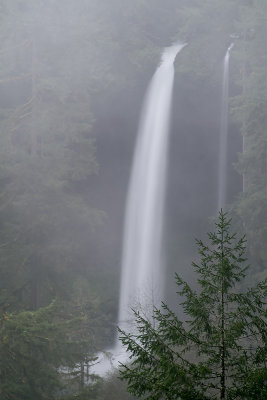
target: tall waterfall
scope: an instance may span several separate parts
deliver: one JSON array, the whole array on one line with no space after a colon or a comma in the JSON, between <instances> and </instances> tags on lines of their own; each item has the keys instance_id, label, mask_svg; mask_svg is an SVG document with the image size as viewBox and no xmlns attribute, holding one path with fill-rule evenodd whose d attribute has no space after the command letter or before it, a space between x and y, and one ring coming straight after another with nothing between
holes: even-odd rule
<instances>
[{"instance_id":1,"label":"tall waterfall","mask_svg":"<svg viewBox=\"0 0 267 400\"><path fill-rule=\"evenodd\" d=\"M165 49L162 55L161 62L154 75L147 91L141 115L128 193L126 208L123 246L121 283L119 309L119 323L120 328L127 331L132 330L129 321L131 317L131 307L135 307L140 304L146 307L148 298L150 305L157 305L162 298L164 285L164 276L162 256L162 238L165 194L169 125L174 74L174 61L176 56L186 44L176 44ZM117 341L116 346L108 351L108 357L103 353L98 353L99 363L90 369L94 373L103 376L120 362L125 362L128 357L120 342ZM151 316L146 308L146 317Z\"/></svg>"},{"instance_id":2,"label":"tall waterfall","mask_svg":"<svg viewBox=\"0 0 267 400\"><path fill-rule=\"evenodd\" d=\"M218 210L225 207L226 203L227 193L227 156L228 134L228 113L229 91L229 68L230 52L234 45L233 42L227 50L224 58L223 73L222 101L221 106L221 120L220 131L219 154L218 182L218 202L217 206Z\"/></svg>"},{"instance_id":3,"label":"tall waterfall","mask_svg":"<svg viewBox=\"0 0 267 400\"><path fill-rule=\"evenodd\" d=\"M134 307L138 304L144 305L147 301L151 304L156 305L163 299L164 277L162 254L162 240L167 161L169 125L174 74L174 61L177 54L185 45L180 43L164 49L160 65L156 71L148 88L141 115L129 187L126 209L123 247L121 284L119 310L119 324L122 329L127 329L130 312L130 307Z\"/></svg>"}]
</instances>

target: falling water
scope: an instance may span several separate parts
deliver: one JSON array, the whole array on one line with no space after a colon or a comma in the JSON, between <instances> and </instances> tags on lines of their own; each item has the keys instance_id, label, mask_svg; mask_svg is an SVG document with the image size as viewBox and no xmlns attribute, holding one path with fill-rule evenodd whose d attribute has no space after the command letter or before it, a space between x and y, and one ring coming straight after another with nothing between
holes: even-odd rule
<instances>
[{"instance_id":1,"label":"falling water","mask_svg":"<svg viewBox=\"0 0 267 400\"><path fill-rule=\"evenodd\" d=\"M230 52L234 45L233 42L227 50L224 58L223 75L222 101L221 110L221 121L220 132L219 155L219 163L218 190L218 210L224 208L226 204L227 190L227 156L228 134L228 112L229 90L229 66Z\"/></svg>"},{"instance_id":2,"label":"falling water","mask_svg":"<svg viewBox=\"0 0 267 400\"><path fill-rule=\"evenodd\" d=\"M130 181L126 210L123 248L121 285L119 309L119 325L124 329L127 325L130 307L136 306L137 303L143 305L147 298L152 305L157 305L159 301L163 299L164 275L162 268L162 240L166 176L168 145L168 136L174 73L174 61L177 54L186 45L182 44L177 44L165 49L162 56L161 63L156 71L148 88L141 115Z\"/></svg>"},{"instance_id":3,"label":"falling water","mask_svg":"<svg viewBox=\"0 0 267 400\"><path fill-rule=\"evenodd\" d=\"M169 125L174 74L174 59L186 44L176 44L165 49L162 56L161 62L154 75L147 91L141 115L128 193L126 208L122 259L122 271L119 310L119 327L127 331L133 329L129 323L131 316L131 308L141 304L143 307L147 299L155 306L163 298L164 276L162 269L162 239L167 162ZM99 354L100 362L91 371L103 376L120 362L127 360L127 355L118 339L113 349L109 350L110 357L105 357L105 353Z\"/></svg>"}]
</instances>

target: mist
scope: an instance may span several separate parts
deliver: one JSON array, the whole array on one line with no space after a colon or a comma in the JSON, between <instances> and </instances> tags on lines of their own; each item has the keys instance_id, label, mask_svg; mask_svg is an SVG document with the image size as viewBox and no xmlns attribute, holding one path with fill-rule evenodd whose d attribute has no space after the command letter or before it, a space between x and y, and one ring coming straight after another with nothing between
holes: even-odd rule
<instances>
[{"instance_id":1,"label":"mist","mask_svg":"<svg viewBox=\"0 0 267 400\"><path fill-rule=\"evenodd\" d=\"M0 390L6 398L22 393L25 398L71 399L86 392L85 398L107 399L110 384L116 399L127 399L126 390L111 377L104 383L90 372L100 353L112 349L116 341L122 277L122 260L127 197L142 107L147 87L159 65L163 49L177 42L186 44L174 62L174 77L170 109L169 138L162 232L161 253L154 252L163 264L161 300L178 309L174 275L176 271L195 286L196 282L191 263L199 258L194 239L204 239L221 207L232 219L233 230L247 237L247 254L251 267L247 281L256 282L266 276L267 255L266 250L266 104L267 100L266 75L266 4L257 1L189 0L116 0L2 0L0 7L0 141L0 222L1 237L0 244L0 302L3 324L0 343L8 336L7 347L17 346L12 361L8 361L2 344L4 380L0 380ZM223 90L224 60L228 53L227 91ZM39 341L40 332L49 339L50 349L44 338ZM222 140L222 118L227 139ZM224 192L223 201L217 200L220 190ZM223 182L220 187L220 172L223 168ZM223 142L225 156L219 156ZM26 362L26 354L32 352L31 359ZM16 371L13 378L9 372L13 367ZM13 328L7 324L9 317L13 322ZM91 394L86 393L91 386L95 388ZM62 380L62 370L69 371ZM26 340L22 333L23 329L28 332ZM47 393L50 380L54 382Z\"/></svg>"}]
</instances>

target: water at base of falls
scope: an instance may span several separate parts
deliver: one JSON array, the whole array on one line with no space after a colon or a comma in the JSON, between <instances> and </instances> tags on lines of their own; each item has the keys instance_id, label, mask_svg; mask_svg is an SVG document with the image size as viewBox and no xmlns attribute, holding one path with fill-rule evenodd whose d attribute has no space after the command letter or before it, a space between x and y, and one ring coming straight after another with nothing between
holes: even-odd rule
<instances>
[{"instance_id":1,"label":"water at base of falls","mask_svg":"<svg viewBox=\"0 0 267 400\"><path fill-rule=\"evenodd\" d=\"M126 363L128 359L128 355L125 349L124 349L120 344L115 347L109 350L104 351L106 352L101 352L97 354L98 359L96 363L91 367L90 368L90 375L93 374L100 375L98 376L104 377L115 372L118 368L120 363L124 364L125 363Z\"/></svg>"},{"instance_id":2,"label":"water at base of falls","mask_svg":"<svg viewBox=\"0 0 267 400\"><path fill-rule=\"evenodd\" d=\"M163 298L164 290L163 248L162 243L165 202L165 194L168 148L169 127L174 75L174 62L177 55L186 44L175 44L164 49L160 64L153 77L147 91L141 114L127 200L125 218L120 296L118 324L122 330L133 332L130 321L132 319L131 308L140 308L149 319L152 315L153 306L158 306ZM115 347L108 352L109 356L104 353L98 355L101 359L98 364L91 368L93 372L102 376L118 367L119 362L127 362L127 355L118 338Z\"/></svg>"}]
</instances>

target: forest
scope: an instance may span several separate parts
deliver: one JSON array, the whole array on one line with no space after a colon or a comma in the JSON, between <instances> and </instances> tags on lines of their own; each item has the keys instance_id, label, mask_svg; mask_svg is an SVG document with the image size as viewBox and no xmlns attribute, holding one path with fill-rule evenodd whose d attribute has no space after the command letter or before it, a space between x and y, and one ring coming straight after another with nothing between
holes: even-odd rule
<instances>
[{"instance_id":1,"label":"forest","mask_svg":"<svg viewBox=\"0 0 267 400\"><path fill-rule=\"evenodd\" d=\"M0 0L0 327L0 400L126 400L139 398L158 399L266 399L267 363L266 290L261 284L267 276L267 0L130 0ZM118 314L125 207L139 118L146 89L159 63L163 49L176 42L187 43L174 62L175 69L171 116L164 230L165 276L165 294L163 299L171 309L177 309L177 273L195 287L196 282L191 263L200 263L195 244L195 237L202 243L218 215L217 200L219 143L224 55L231 44L229 74L227 186L225 211L231 220L231 229L240 237L246 236L245 254L250 266L238 288L241 292L252 286L265 291L265 302L255 295L256 308L262 305L263 309L260 362L264 365L259 375L251 373L248 379L260 382L260 393L251 385L250 397L244 391L223 397L200 397L196 392L158 393L153 397L143 397L145 392L127 391L127 383L119 379L116 370L104 377L94 373L94 365L98 363L98 353L113 347L117 336ZM185 318L178 309L179 318Z\"/></svg>"}]
</instances>

